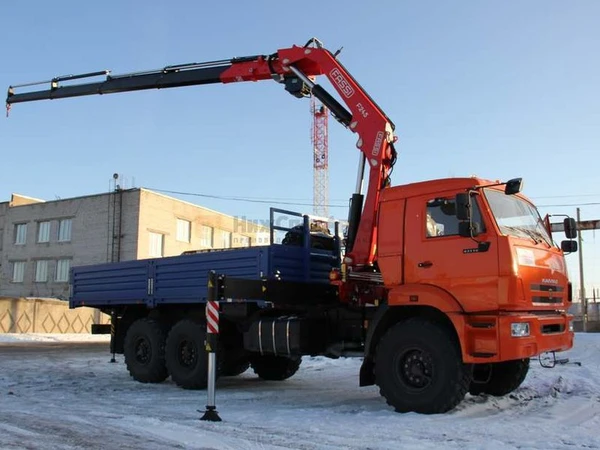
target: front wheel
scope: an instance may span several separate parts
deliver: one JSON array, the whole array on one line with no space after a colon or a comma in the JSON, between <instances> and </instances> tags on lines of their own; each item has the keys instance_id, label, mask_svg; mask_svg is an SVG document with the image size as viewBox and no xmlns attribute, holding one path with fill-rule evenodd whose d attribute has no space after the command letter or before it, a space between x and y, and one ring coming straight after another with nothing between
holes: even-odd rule
<instances>
[{"instance_id":1,"label":"front wheel","mask_svg":"<svg viewBox=\"0 0 600 450\"><path fill-rule=\"evenodd\" d=\"M376 351L374 372L376 381L382 395L390 406L394 407L397 412L416 412L426 414L444 413L456 407L464 398L468 390L472 377L471 366L463 364L460 349L450 333L438 325L422 318L415 318L393 325L381 338Z\"/></svg>"},{"instance_id":2,"label":"front wheel","mask_svg":"<svg viewBox=\"0 0 600 450\"><path fill-rule=\"evenodd\" d=\"M530 364L530 359L515 360L497 363L481 365L475 365L474 370L475 380L470 384L469 392L473 395L478 395L483 393L495 396L502 396L510 393L517 389L524 381L527 375ZM477 379L484 380L479 382Z\"/></svg>"}]
</instances>

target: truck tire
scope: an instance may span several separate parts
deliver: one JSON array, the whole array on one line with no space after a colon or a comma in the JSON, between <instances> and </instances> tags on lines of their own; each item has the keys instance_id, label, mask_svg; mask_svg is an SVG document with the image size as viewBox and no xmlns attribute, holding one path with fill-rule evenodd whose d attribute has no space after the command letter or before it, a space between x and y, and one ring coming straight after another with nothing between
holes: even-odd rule
<instances>
[{"instance_id":1,"label":"truck tire","mask_svg":"<svg viewBox=\"0 0 600 450\"><path fill-rule=\"evenodd\" d=\"M424 414L434 414L447 412L457 406L464 398L468 390L472 377L472 366L463 364L460 350L455 340L448 331L430 321L420 318L414 318L395 324L385 333L378 344L375 357L374 375L381 394L390 406L394 407L397 412L416 412Z\"/></svg>"},{"instance_id":2,"label":"truck tire","mask_svg":"<svg viewBox=\"0 0 600 450\"><path fill-rule=\"evenodd\" d=\"M166 340L166 365L173 381L180 387L187 389L205 389L207 385L208 375L208 357L205 347L206 325L185 319L178 322L173 326Z\"/></svg>"},{"instance_id":3,"label":"truck tire","mask_svg":"<svg viewBox=\"0 0 600 450\"><path fill-rule=\"evenodd\" d=\"M127 331L124 342L124 355L127 368L130 374L135 380L145 383L156 383L164 381L169 376L165 361L165 334L159 322L146 318L134 321Z\"/></svg>"},{"instance_id":4,"label":"truck tire","mask_svg":"<svg viewBox=\"0 0 600 450\"><path fill-rule=\"evenodd\" d=\"M251 357L250 363L256 375L257 375L262 379L272 381L281 381L292 377L298 370L302 360L301 356L294 356L290 357L270 355L260 355Z\"/></svg>"},{"instance_id":5,"label":"truck tire","mask_svg":"<svg viewBox=\"0 0 600 450\"><path fill-rule=\"evenodd\" d=\"M236 349L223 349L220 367L220 375L225 376L236 376L245 372L250 366L248 355L244 350Z\"/></svg>"},{"instance_id":6,"label":"truck tire","mask_svg":"<svg viewBox=\"0 0 600 450\"><path fill-rule=\"evenodd\" d=\"M247 371L250 366L250 362L247 359L243 360L226 362L228 361L224 361L220 369L221 370L220 374L223 376L237 376Z\"/></svg>"},{"instance_id":7,"label":"truck tire","mask_svg":"<svg viewBox=\"0 0 600 450\"><path fill-rule=\"evenodd\" d=\"M481 367L475 366L474 371L475 376L482 375L486 381L480 382L472 381L468 392L473 395L486 394L494 396L502 396L510 393L517 389L523 382L527 375L531 361L527 358L522 359L483 365Z\"/></svg>"}]
</instances>

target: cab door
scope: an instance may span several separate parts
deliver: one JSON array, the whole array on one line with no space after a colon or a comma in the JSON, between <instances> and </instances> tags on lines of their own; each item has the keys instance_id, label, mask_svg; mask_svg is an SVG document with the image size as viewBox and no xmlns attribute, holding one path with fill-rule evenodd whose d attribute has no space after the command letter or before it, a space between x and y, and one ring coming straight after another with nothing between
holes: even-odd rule
<instances>
[{"instance_id":1,"label":"cab door","mask_svg":"<svg viewBox=\"0 0 600 450\"><path fill-rule=\"evenodd\" d=\"M476 196L473 205L473 221L480 223L481 233L475 239L489 243L488 251L481 251L477 242L470 238L458 236L458 220L455 215L455 192L446 192L437 195L421 196L408 199L406 207L405 272L405 283L417 283L437 286L451 294L469 311L482 311L494 309L497 305L498 287L498 257L497 238L489 221L482 213Z\"/></svg>"}]
</instances>

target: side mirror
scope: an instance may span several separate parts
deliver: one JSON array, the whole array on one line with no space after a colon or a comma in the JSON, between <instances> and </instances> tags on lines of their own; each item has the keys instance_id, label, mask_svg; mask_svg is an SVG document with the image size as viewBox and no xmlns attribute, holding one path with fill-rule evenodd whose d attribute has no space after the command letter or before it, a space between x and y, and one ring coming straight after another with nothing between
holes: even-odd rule
<instances>
[{"instance_id":1,"label":"side mirror","mask_svg":"<svg viewBox=\"0 0 600 450\"><path fill-rule=\"evenodd\" d=\"M510 180L506 182L505 189L504 191L505 195L513 195L518 193L521 192L523 185L522 178L516 178Z\"/></svg>"},{"instance_id":2,"label":"side mirror","mask_svg":"<svg viewBox=\"0 0 600 450\"><path fill-rule=\"evenodd\" d=\"M568 218L564 219L564 230L565 234L568 239L572 239L577 237L577 225L575 219L571 218Z\"/></svg>"},{"instance_id":3,"label":"side mirror","mask_svg":"<svg viewBox=\"0 0 600 450\"><path fill-rule=\"evenodd\" d=\"M572 253L577 251L578 250L578 246L577 241L567 240L561 242L561 250L565 253Z\"/></svg>"},{"instance_id":4,"label":"side mirror","mask_svg":"<svg viewBox=\"0 0 600 450\"><path fill-rule=\"evenodd\" d=\"M456 216L458 220L465 221L469 221L471 216L471 212L470 195L467 193L460 193L456 195L455 201L456 207Z\"/></svg>"},{"instance_id":5,"label":"side mirror","mask_svg":"<svg viewBox=\"0 0 600 450\"><path fill-rule=\"evenodd\" d=\"M464 237L474 237L478 236L481 232L481 228L479 223L460 222L458 225L458 232L459 236Z\"/></svg>"}]
</instances>

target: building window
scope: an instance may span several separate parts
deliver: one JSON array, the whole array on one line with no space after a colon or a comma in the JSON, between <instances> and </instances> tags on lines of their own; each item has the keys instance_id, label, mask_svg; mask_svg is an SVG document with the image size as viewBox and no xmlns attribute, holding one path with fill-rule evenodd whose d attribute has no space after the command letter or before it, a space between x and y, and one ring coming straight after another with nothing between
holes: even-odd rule
<instances>
[{"instance_id":1,"label":"building window","mask_svg":"<svg viewBox=\"0 0 600 450\"><path fill-rule=\"evenodd\" d=\"M27 224L23 223L21 224L16 224L15 227L15 239L14 241L16 245L25 245L26 243L27 228Z\"/></svg>"},{"instance_id":2,"label":"building window","mask_svg":"<svg viewBox=\"0 0 600 450\"><path fill-rule=\"evenodd\" d=\"M70 259L61 259L57 261L55 281L60 282L69 282L69 273L70 269L71 261Z\"/></svg>"},{"instance_id":3,"label":"building window","mask_svg":"<svg viewBox=\"0 0 600 450\"><path fill-rule=\"evenodd\" d=\"M213 228L208 226L202 225L201 224L200 233L200 246L206 248L212 248L213 246Z\"/></svg>"},{"instance_id":4,"label":"building window","mask_svg":"<svg viewBox=\"0 0 600 450\"><path fill-rule=\"evenodd\" d=\"M16 283L21 283L24 281L24 277L26 266L26 262L22 261L15 261L17 262L13 262L13 270L12 281Z\"/></svg>"},{"instance_id":5,"label":"building window","mask_svg":"<svg viewBox=\"0 0 600 450\"><path fill-rule=\"evenodd\" d=\"M187 220L181 219L177 219L177 230L176 237L177 241L186 242L190 243L191 227L191 222Z\"/></svg>"},{"instance_id":6,"label":"building window","mask_svg":"<svg viewBox=\"0 0 600 450\"><path fill-rule=\"evenodd\" d=\"M36 260L35 282L47 282L48 270L48 261L46 260L38 260L37 262Z\"/></svg>"},{"instance_id":7,"label":"building window","mask_svg":"<svg viewBox=\"0 0 600 450\"><path fill-rule=\"evenodd\" d=\"M164 257L164 235L160 233L153 232L149 232L149 257Z\"/></svg>"},{"instance_id":8,"label":"building window","mask_svg":"<svg viewBox=\"0 0 600 450\"><path fill-rule=\"evenodd\" d=\"M58 241L61 242L66 242L71 241L72 221L72 219L63 219L59 221Z\"/></svg>"},{"instance_id":9,"label":"building window","mask_svg":"<svg viewBox=\"0 0 600 450\"><path fill-rule=\"evenodd\" d=\"M222 231L222 238L221 247L224 248L231 248L232 244L232 233L227 231Z\"/></svg>"},{"instance_id":10,"label":"building window","mask_svg":"<svg viewBox=\"0 0 600 450\"><path fill-rule=\"evenodd\" d=\"M48 221L38 222L38 238L37 242L40 243L45 243L49 242L50 238L50 227L51 223Z\"/></svg>"}]
</instances>

